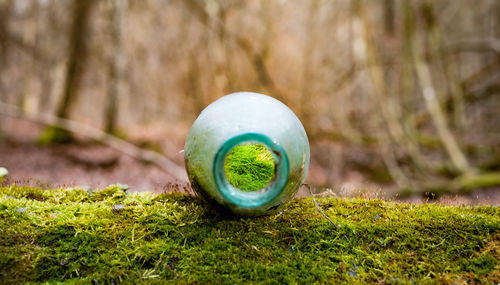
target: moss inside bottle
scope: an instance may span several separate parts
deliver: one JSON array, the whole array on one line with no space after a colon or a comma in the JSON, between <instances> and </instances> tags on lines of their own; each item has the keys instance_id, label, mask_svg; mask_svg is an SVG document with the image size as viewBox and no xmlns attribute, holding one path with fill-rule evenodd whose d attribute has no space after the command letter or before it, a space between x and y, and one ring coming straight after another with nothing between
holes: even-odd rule
<instances>
[{"instance_id":1,"label":"moss inside bottle","mask_svg":"<svg viewBox=\"0 0 500 285\"><path fill-rule=\"evenodd\" d=\"M276 99L262 94L247 92L240 92L225 96L214 102L202 111L191 127L185 146L185 163L189 179L194 190L202 197L238 215L247 216L257 216L271 213L276 210L283 204L292 199L305 179L309 165L310 151L306 133L300 121L288 107Z\"/></svg>"}]
</instances>

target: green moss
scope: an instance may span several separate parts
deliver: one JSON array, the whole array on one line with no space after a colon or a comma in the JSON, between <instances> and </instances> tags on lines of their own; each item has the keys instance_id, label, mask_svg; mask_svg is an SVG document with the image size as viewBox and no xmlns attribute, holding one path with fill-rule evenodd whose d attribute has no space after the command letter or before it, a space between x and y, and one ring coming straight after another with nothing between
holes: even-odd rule
<instances>
[{"instance_id":1,"label":"green moss","mask_svg":"<svg viewBox=\"0 0 500 285\"><path fill-rule=\"evenodd\" d=\"M0 283L54 282L108 284L114 282L145 283L170 281L174 283L228 284L241 283L375 283L497 283L500 277L500 207L454 207L429 204L415 205L378 200L323 198L316 199L335 226L318 213L311 199L294 199L276 215L254 218L239 218L222 214L206 205L196 197L175 193L170 194L128 193L118 184L96 192L74 189L42 190L34 188L12 186L0 188Z\"/></svg>"},{"instance_id":2,"label":"green moss","mask_svg":"<svg viewBox=\"0 0 500 285\"><path fill-rule=\"evenodd\" d=\"M6 168L0 167L0 183L4 178L4 177L8 175L8 170Z\"/></svg>"},{"instance_id":3,"label":"green moss","mask_svg":"<svg viewBox=\"0 0 500 285\"><path fill-rule=\"evenodd\" d=\"M273 157L270 151L264 146L260 144L243 144L233 148L226 158L224 166L225 171L228 181L234 186L244 191L256 191L262 189L271 181L274 176L274 171L275 165Z\"/></svg>"},{"instance_id":4,"label":"green moss","mask_svg":"<svg viewBox=\"0 0 500 285\"><path fill-rule=\"evenodd\" d=\"M40 136L37 142L41 145L58 144L63 144L73 142L74 140L72 133L64 129L58 128L59 127L48 126L43 132Z\"/></svg>"}]
</instances>

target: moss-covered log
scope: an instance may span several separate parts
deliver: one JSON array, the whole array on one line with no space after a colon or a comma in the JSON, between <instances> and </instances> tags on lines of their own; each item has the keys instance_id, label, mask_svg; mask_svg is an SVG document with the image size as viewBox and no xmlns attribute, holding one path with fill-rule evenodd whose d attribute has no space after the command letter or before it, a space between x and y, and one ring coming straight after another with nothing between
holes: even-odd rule
<instances>
[{"instance_id":1,"label":"moss-covered log","mask_svg":"<svg viewBox=\"0 0 500 285\"><path fill-rule=\"evenodd\" d=\"M474 189L481 188L500 186L500 172L488 172L490 173L472 174L466 175L456 178L453 183L452 190L466 192L468 192Z\"/></svg>"},{"instance_id":2,"label":"moss-covered log","mask_svg":"<svg viewBox=\"0 0 500 285\"><path fill-rule=\"evenodd\" d=\"M460 176L459 176L452 180L443 180L445 181L433 180L427 181L421 189L410 189L402 192L407 192L408 194L415 193L424 193L445 194L466 194L475 189L492 187L496 187L500 186L500 172L487 172L485 173L470 173Z\"/></svg>"},{"instance_id":3,"label":"moss-covered log","mask_svg":"<svg viewBox=\"0 0 500 285\"><path fill-rule=\"evenodd\" d=\"M209 208L196 197L178 194L127 193L115 186L101 191L79 190L48 190L12 186L0 188L0 283L11 284L34 282L52 282L112 284L122 281L129 284L159 282L212 284L223 283L296 283L300 284L323 283L395 283L399 284L468 283L496 283L500 278L500 207L453 207L428 204L416 205L378 200L317 198L319 205L332 221L327 220L315 209L312 199L294 199L275 215L250 219L227 216Z\"/></svg>"}]
</instances>

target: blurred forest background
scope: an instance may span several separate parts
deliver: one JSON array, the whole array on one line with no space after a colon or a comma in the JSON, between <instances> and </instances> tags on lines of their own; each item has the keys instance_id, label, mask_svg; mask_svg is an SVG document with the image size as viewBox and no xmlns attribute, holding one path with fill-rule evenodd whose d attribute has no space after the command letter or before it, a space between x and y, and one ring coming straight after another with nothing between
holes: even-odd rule
<instances>
[{"instance_id":1,"label":"blurred forest background","mask_svg":"<svg viewBox=\"0 0 500 285\"><path fill-rule=\"evenodd\" d=\"M202 0L0 0L0 165L8 168L12 176L19 179L23 168L29 169L24 175L59 183L55 174L83 183L95 175L95 168L102 168L101 180L111 176L131 184L128 178L146 179L154 167L141 171L131 167L135 160L127 160L106 149L83 146L80 137L77 150L50 144L70 142L81 135L106 142L144 160L163 165L169 175L158 173L152 179L176 181L183 166L182 149L189 127L202 109L221 96L238 91L253 91L270 95L290 106L304 124L310 140L312 152L311 166L307 181L318 189L331 188L334 193L379 189L402 195L429 193L447 194L488 192L498 198L500 177L500 0L381 0L377 1L349 0L272 1ZM72 164L86 164L87 168L79 172L66 173ZM112 176L115 167L123 167L123 175ZM26 119L41 122L41 127L26 123ZM114 141L115 135L132 144ZM57 157L65 154L63 167ZM154 151L140 152L135 147ZM38 158L36 152L47 152Z\"/></svg>"}]
</instances>

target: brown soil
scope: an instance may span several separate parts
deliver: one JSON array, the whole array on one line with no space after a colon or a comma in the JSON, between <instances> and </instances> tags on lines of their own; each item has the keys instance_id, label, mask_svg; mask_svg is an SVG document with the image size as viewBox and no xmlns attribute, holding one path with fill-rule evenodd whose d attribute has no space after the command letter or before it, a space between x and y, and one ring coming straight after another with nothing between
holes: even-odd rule
<instances>
[{"instance_id":1,"label":"brown soil","mask_svg":"<svg viewBox=\"0 0 500 285\"><path fill-rule=\"evenodd\" d=\"M101 188L111 184L119 183L128 185L132 191L153 191L158 192L172 189L179 181L152 164L146 164L109 147L91 142L67 145L38 146L33 143L40 132L40 127L28 122L10 120L2 122L2 129L7 137L0 141L0 166L8 168L9 174L2 184L14 183L48 188L55 187L69 187L82 186L94 188ZM181 189L186 185L180 185ZM179 154L181 160L183 155Z\"/></svg>"},{"instance_id":2,"label":"brown soil","mask_svg":"<svg viewBox=\"0 0 500 285\"><path fill-rule=\"evenodd\" d=\"M167 184L176 182L174 178L152 165L146 165L105 146L96 145L90 146L67 145L44 147L35 146L31 144L13 142L0 143L0 164L9 170L8 182L45 187L64 187L87 186L93 188L100 188L115 183L128 184L132 190L141 191L161 191Z\"/></svg>"}]
</instances>

